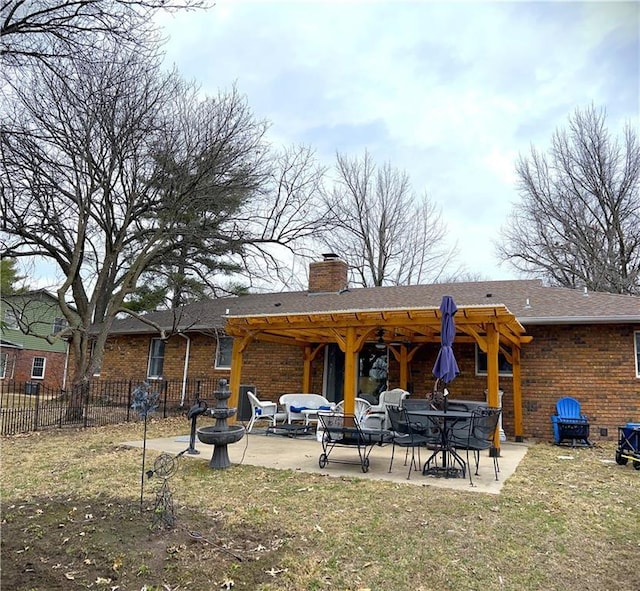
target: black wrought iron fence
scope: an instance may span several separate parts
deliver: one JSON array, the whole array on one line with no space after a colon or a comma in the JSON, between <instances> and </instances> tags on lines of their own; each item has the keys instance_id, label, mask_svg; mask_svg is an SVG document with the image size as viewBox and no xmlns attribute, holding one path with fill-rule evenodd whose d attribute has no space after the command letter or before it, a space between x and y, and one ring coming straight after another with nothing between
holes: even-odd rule
<instances>
[{"instance_id":1,"label":"black wrought iron fence","mask_svg":"<svg viewBox=\"0 0 640 591\"><path fill-rule=\"evenodd\" d=\"M66 426L84 427L116 424L139 420L139 415L131 408L134 390L144 382L137 380L127 380L93 381L81 389L51 389L38 382L19 382L3 379L0 383L0 435L8 435L50 428L62 428ZM212 379L185 380L155 380L149 384L150 390L158 392L159 406L155 414L163 418L185 414L198 398L211 399L218 382Z\"/></svg>"}]
</instances>

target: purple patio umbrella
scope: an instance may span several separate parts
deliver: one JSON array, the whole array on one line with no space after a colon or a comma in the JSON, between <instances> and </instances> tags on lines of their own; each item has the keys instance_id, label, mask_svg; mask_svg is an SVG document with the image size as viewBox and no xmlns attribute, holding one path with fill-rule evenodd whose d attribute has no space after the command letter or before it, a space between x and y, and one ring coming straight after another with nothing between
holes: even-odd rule
<instances>
[{"instance_id":1,"label":"purple patio umbrella","mask_svg":"<svg viewBox=\"0 0 640 591\"><path fill-rule=\"evenodd\" d=\"M457 311L457 306L451 296L445 295L442 299L440 310L442 314L441 319L441 346L432 372L435 377L444 383L445 386L453 380L459 373L459 369L453 351L452 346L456 331L455 326L454 316Z\"/></svg>"}]
</instances>

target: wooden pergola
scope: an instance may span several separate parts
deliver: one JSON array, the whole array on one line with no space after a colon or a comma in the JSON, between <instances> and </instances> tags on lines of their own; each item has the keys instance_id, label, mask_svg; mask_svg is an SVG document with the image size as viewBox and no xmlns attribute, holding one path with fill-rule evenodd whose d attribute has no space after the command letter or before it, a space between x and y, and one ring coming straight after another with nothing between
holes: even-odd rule
<instances>
[{"instance_id":1,"label":"wooden pergola","mask_svg":"<svg viewBox=\"0 0 640 591\"><path fill-rule=\"evenodd\" d=\"M226 316L225 332L233 339L230 385L231 393L230 405L237 407L241 380L244 353L252 341L280 343L300 347L303 365L302 392L311 392L311 363L327 344L335 343L345 355L344 384L344 408L346 413L353 413L355 404L357 372L357 356L365 343L382 337L400 367L399 387L406 389L408 381L408 366L422 343L440 343L441 313L438 307L410 308L343 310L301 313L291 313ZM487 380L488 402L490 406L499 406L499 382L498 353L502 353L513 367L513 397L516 439L521 440L523 435L520 354L522 345L531 341L520 322L504 305L482 305L478 306L459 306L455 317L456 335L455 342L475 342L487 356ZM496 433L495 447L499 450L499 438Z\"/></svg>"}]
</instances>

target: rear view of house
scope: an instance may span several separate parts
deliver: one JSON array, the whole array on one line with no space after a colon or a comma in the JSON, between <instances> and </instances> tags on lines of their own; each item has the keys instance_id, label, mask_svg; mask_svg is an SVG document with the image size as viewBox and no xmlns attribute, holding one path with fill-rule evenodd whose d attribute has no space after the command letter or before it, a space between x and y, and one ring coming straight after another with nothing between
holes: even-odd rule
<instances>
[{"instance_id":1,"label":"rear view of house","mask_svg":"<svg viewBox=\"0 0 640 591\"><path fill-rule=\"evenodd\" d=\"M575 396L591 420L593 439L614 437L618 425L640 420L640 297L545 286L536 280L514 280L349 289L345 262L333 257L311 264L308 291L245 295L195 303L176 311L162 311L149 315L158 325L174 331L165 341L147 324L134 319L116 321L107 343L99 380L123 379L179 382L186 393L189 383L200 380L212 383L222 377L230 381L232 391L231 406L238 406L240 420L248 409L245 390L258 391L261 399L277 400L282 393L307 392L321 394L334 403L359 396L375 398L382 387L404 387L415 397L426 397L434 385L432 370L440 345L438 308L443 295L452 295L457 305L454 351L461 373L450 386L452 397L478 401L500 392L503 411L503 428L508 438L535 437L552 440L550 417L560 396Z\"/></svg>"}]
</instances>

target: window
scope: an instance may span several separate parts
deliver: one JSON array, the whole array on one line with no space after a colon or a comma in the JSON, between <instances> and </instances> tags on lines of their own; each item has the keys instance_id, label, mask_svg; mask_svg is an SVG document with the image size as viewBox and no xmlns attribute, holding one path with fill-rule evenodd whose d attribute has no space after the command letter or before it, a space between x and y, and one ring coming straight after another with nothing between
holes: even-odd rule
<instances>
[{"instance_id":1,"label":"window","mask_svg":"<svg viewBox=\"0 0 640 591\"><path fill-rule=\"evenodd\" d=\"M476 375L487 375L487 354L485 353L476 345ZM498 355L498 363L499 375L512 376L512 367L503 354L499 352Z\"/></svg>"},{"instance_id":2,"label":"window","mask_svg":"<svg viewBox=\"0 0 640 591\"><path fill-rule=\"evenodd\" d=\"M19 329L19 320L18 322L19 317L15 310L7 309L4 315L4 323L8 329Z\"/></svg>"},{"instance_id":3,"label":"window","mask_svg":"<svg viewBox=\"0 0 640 591\"><path fill-rule=\"evenodd\" d=\"M64 317L56 317L54 320L53 326L53 330L52 334L55 335L59 333L61 331L69 325Z\"/></svg>"},{"instance_id":4,"label":"window","mask_svg":"<svg viewBox=\"0 0 640 591\"><path fill-rule=\"evenodd\" d=\"M6 377L6 374L8 362L8 354L4 352L3 352L1 353L0 354L0 378L3 379Z\"/></svg>"},{"instance_id":5,"label":"window","mask_svg":"<svg viewBox=\"0 0 640 591\"><path fill-rule=\"evenodd\" d=\"M34 357L32 365L31 378L36 378L40 379L44 378L45 374L46 358L44 357Z\"/></svg>"},{"instance_id":6,"label":"window","mask_svg":"<svg viewBox=\"0 0 640 591\"><path fill-rule=\"evenodd\" d=\"M215 369L231 369L231 362L233 341L232 337L224 336L218 338L215 359Z\"/></svg>"},{"instance_id":7,"label":"window","mask_svg":"<svg viewBox=\"0 0 640 591\"><path fill-rule=\"evenodd\" d=\"M165 341L155 337L151 342L149 359L148 374L148 378L161 378L163 374L163 368L165 348Z\"/></svg>"},{"instance_id":8,"label":"window","mask_svg":"<svg viewBox=\"0 0 640 591\"><path fill-rule=\"evenodd\" d=\"M358 396L363 397L369 401L377 401L380 393L387 388L388 370L388 353L386 345L380 350L376 344L370 343L366 343L359 354L358 363ZM372 399L367 398L367 395L372 397Z\"/></svg>"},{"instance_id":9,"label":"window","mask_svg":"<svg viewBox=\"0 0 640 591\"><path fill-rule=\"evenodd\" d=\"M636 377L640 377L640 331L634 332L635 340L635 350L636 370Z\"/></svg>"}]
</instances>

